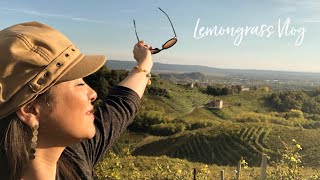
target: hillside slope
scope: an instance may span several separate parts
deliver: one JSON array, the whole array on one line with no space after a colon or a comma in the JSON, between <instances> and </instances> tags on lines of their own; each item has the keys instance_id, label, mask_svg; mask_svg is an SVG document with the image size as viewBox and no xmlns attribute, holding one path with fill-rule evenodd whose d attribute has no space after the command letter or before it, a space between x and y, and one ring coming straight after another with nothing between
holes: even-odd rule
<instances>
[{"instance_id":1,"label":"hillside slope","mask_svg":"<svg viewBox=\"0 0 320 180\"><path fill-rule=\"evenodd\" d=\"M173 158L180 158L195 162L202 162L210 164L227 165L236 165L239 160L243 157L252 165L259 165L261 160L261 154L264 153L271 157L271 161L276 160L279 156L277 151L284 148L280 140L287 141L294 139L300 143L304 150L302 152L303 160L303 164L313 166L320 166L319 158L320 150L316 147L319 147L320 141L318 137L320 137L320 131L316 130L300 130L302 129L275 125L265 125L257 123L244 124L230 123L222 123L217 126L203 129L186 132L176 135L159 139L157 137L153 142L151 137L145 139L146 143L143 141L139 143L137 148L133 151L133 155L138 155L157 156L166 155Z\"/></svg>"}]
</instances>

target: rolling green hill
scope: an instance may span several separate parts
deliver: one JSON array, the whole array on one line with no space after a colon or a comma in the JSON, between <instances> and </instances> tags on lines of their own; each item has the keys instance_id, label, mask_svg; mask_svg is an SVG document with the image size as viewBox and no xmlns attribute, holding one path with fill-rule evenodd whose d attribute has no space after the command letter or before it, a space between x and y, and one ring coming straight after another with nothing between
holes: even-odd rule
<instances>
[{"instance_id":1,"label":"rolling green hill","mask_svg":"<svg viewBox=\"0 0 320 180\"><path fill-rule=\"evenodd\" d=\"M319 145L320 130L309 128L302 128L316 121L302 117L285 118L290 113L275 112L266 101L266 97L271 93L259 90L255 91L247 91L236 94L215 97L206 95L200 92L197 88L191 89L187 87L176 85L158 77L152 86L168 90L168 97L153 95L147 93L142 102L141 113L153 110L162 113L162 120L157 124L151 124L145 132L145 137L133 143L132 150L133 155L154 156L166 155L167 157L186 159L190 161L222 165L236 165L239 159L243 157L252 165L259 165L261 160L261 154L265 153L269 155L272 161L276 161L280 156L283 147L279 137L285 142L289 142L293 139L297 140L303 148L302 154L304 166L320 166L320 152L317 148ZM206 103L216 99L223 100L224 105L222 109L212 109L205 106ZM161 130L168 131L172 131L171 136L161 136ZM183 125L183 130L172 130L177 124ZM157 133L153 133L156 126ZM154 134L159 136L152 136Z\"/></svg>"},{"instance_id":2,"label":"rolling green hill","mask_svg":"<svg viewBox=\"0 0 320 180\"><path fill-rule=\"evenodd\" d=\"M213 165L234 166L242 157L248 162L250 166L258 166L261 162L261 154L266 153L270 157L269 162L278 160L285 150L284 143L290 143L294 138L301 146L302 164L307 167L308 166L318 169L320 168L320 130L316 127L320 127L320 115L314 114L307 114L298 109L292 109L285 112L279 111L272 106L267 100L271 93L260 90L254 90L221 96L212 96L205 94L196 86L192 88L186 85L179 85L170 82L155 75L152 80L152 85L148 86L142 99L140 110L128 132L123 135L113 149L113 151L119 154L123 153L123 149L128 149L133 156L139 159L140 156L149 156L150 162L159 156L167 155L166 159L175 158L183 159L189 162L202 163ZM215 100L223 100L223 109L212 108L206 105L209 102ZM117 81L121 81L121 77L114 71L105 70L103 76L110 78L117 77ZM91 78L95 80L94 87L101 90L99 80L102 76ZM116 81L110 83L108 79L102 79L109 83L100 83L108 85L116 84ZM125 156L121 161L126 162ZM164 165L159 162L158 166Z\"/></svg>"},{"instance_id":3,"label":"rolling green hill","mask_svg":"<svg viewBox=\"0 0 320 180\"><path fill-rule=\"evenodd\" d=\"M315 166L320 166L319 157L320 152L317 148L320 142L319 138L320 134L320 130L302 130L298 128L275 125L271 125L256 123L245 124L229 123L222 123L217 126L191 131L168 137L158 138L157 137L153 141L151 136L144 141L140 142L133 152L133 155L159 156L164 155L174 158L186 159L195 162L201 162L210 164L227 165L237 165L237 163L241 157L247 160L249 164L258 166L261 162L261 155L264 153L271 157L270 161L274 161L279 157L278 150L284 148L279 138L284 141L291 141L291 139L298 140L303 148L302 154L303 158L302 162L304 165ZM305 141L306 139L310 139L310 141Z\"/></svg>"},{"instance_id":4,"label":"rolling green hill","mask_svg":"<svg viewBox=\"0 0 320 180\"><path fill-rule=\"evenodd\" d=\"M211 99L211 96L202 93L196 88L191 88L187 86L177 85L174 84L157 76L153 78L152 85L147 88L144 98L142 98L142 105L140 109L141 112L152 110L160 111L167 119L171 120L188 114L192 112L194 108L201 106L206 103ZM162 96L157 94L157 92L154 93L150 91L151 87L165 89L167 93L167 96Z\"/></svg>"}]
</instances>

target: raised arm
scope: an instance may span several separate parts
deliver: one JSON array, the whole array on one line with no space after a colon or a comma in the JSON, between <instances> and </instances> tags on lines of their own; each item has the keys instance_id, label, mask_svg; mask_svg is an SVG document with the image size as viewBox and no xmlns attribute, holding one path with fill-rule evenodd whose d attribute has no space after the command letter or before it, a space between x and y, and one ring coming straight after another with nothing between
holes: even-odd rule
<instances>
[{"instance_id":1,"label":"raised arm","mask_svg":"<svg viewBox=\"0 0 320 180\"><path fill-rule=\"evenodd\" d=\"M142 41L141 41L135 45L133 51L134 57L137 62L138 69L133 69L130 73L124 80L119 83L120 86L124 86L129 88L136 92L139 96L141 99L145 90L145 89L150 77L147 77L147 72L151 73L150 72L153 65L152 57L149 48L151 48ZM141 71L141 70L145 70L146 72Z\"/></svg>"}]
</instances>

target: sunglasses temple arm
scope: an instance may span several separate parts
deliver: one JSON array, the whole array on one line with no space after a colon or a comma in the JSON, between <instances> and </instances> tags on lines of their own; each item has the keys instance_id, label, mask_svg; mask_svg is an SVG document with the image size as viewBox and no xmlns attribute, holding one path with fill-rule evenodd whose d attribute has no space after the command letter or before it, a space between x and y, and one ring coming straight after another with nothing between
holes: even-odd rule
<instances>
[{"instance_id":1,"label":"sunglasses temple arm","mask_svg":"<svg viewBox=\"0 0 320 180\"><path fill-rule=\"evenodd\" d=\"M135 31L136 37L139 43L139 40L140 42L137 32L136 27L135 20L133 20Z\"/></svg>"},{"instance_id":2,"label":"sunglasses temple arm","mask_svg":"<svg viewBox=\"0 0 320 180\"><path fill-rule=\"evenodd\" d=\"M177 37L175 30L171 21L169 17L166 12L164 12L159 6L159 8L167 17L172 27L175 37Z\"/></svg>"}]
</instances>

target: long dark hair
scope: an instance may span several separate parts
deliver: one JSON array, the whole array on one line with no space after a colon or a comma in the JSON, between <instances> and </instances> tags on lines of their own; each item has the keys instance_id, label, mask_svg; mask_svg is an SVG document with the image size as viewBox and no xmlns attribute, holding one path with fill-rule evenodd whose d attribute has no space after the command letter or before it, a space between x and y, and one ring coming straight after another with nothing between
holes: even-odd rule
<instances>
[{"instance_id":1,"label":"long dark hair","mask_svg":"<svg viewBox=\"0 0 320 180\"><path fill-rule=\"evenodd\" d=\"M0 120L0 177L4 179L13 180L21 179L22 174L23 170L30 161L28 152L30 149L31 144L32 132L31 128L19 119L15 112L1 119ZM77 179L76 171L71 168L72 166L70 162L67 157L63 153L59 159L57 165L57 169L61 178L71 180ZM52 103L52 100L50 91L48 91L38 97L39 98L43 98L48 104Z\"/></svg>"}]
</instances>

